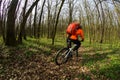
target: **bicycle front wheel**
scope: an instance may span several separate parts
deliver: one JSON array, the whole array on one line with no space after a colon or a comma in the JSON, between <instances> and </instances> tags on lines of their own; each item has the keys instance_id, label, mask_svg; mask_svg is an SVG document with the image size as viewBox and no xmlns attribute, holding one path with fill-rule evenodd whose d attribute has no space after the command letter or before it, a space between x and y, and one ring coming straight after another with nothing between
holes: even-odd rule
<instances>
[{"instance_id":1,"label":"bicycle front wheel","mask_svg":"<svg viewBox=\"0 0 120 80\"><path fill-rule=\"evenodd\" d=\"M60 50L59 50L56 55L55 58L55 62L58 66L59 65L66 63L68 59L66 56L68 51L68 48L64 48Z\"/></svg>"}]
</instances>

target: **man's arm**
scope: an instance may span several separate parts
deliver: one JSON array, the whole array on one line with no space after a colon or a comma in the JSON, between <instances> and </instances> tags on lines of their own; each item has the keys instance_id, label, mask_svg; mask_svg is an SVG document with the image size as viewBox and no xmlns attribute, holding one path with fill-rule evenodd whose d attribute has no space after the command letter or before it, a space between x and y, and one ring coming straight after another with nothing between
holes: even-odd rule
<instances>
[{"instance_id":1,"label":"man's arm","mask_svg":"<svg viewBox=\"0 0 120 80\"><path fill-rule=\"evenodd\" d=\"M84 41L84 33L82 29L79 29L78 33L80 36L82 40L80 41Z\"/></svg>"}]
</instances>

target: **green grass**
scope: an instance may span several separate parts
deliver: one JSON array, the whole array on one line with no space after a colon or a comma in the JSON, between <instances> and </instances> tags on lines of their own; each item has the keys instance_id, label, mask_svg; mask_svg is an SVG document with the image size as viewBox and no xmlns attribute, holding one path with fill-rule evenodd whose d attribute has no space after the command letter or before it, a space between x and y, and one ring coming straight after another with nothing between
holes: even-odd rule
<instances>
[{"instance_id":1,"label":"green grass","mask_svg":"<svg viewBox=\"0 0 120 80\"><path fill-rule=\"evenodd\" d=\"M105 43L101 44L96 42L95 43L91 43L91 45L88 40L84 40L86 41L82 43L82 46L87 49L89 50L82 52L82 56L84 59L82 62L82 66L84 66L88 68L90 70L91 74L93 74L95 79L98 80L119 80L120 78L119 73L120 75L120 41L116 42L118 43L112 42L111 44ZM90 80L92 79L89 79L89 76L90 75L85 75L88 76L88 78L88 80ZM82 75L78 76L81 77L81 76ZM87 78L85 78L86 80L87 80Z\"/></svg>"},{"instance_id":2,"label":"green grass","mask_svg":"<svg viewBox=\"0 0 120 80\"><path fill-rule=\"evenodd\" d=\"M119 73L120 75L120 47L119 43L117 44L103 44L95 43L89 44L89 43L86 39L85 42L82 42L82 47L86 50L82 53L82 57L84 58L80 64L82 64L81 67L87 67L87 68L90 72L89 74L81 73L77 74L77 78L85 80L92 80L92 77L97 80L119 80L120 78ZM2 56L0 59L0 75L4 75L6 72L6 68L14 63L22 63L22 66L26 62L24 61L29 61L33 59L34 59L35 55L43 54L44 55L48 57L51 57L52 53L54 53L60 49L66 46L66 42L65 38L60 37L58 36L55 40L55 45L51 45L51 39L43 38L39 39L35 39L31 38L28 37L26 41L24 40L22 45L18 45L17 47L9 47L5 46L2 42L3 42L0 38L0 52ZM53 58L51 60L53 63Z\"/></svg>"},{"instance_id":3,"label":"green grass","mask_svg":"<svg viewBox=\"0 0 120 80\"><path fill-rule=\"evenodd\" d=\"M98 78L103 79L101 78L112 80L119 80L120 78L119 73L120 75L120 48L112 48L108 46L110 45L106 46L106 45L101 47L104 48L100 50L99 47L96 51L95 49L95 53L93 55L89 54L88 54L89 52L84 54L83 52L83 58L84 56L85 60L83 60L83 65L89 68L93 75L94 75Z\"/></svg>"}]
</instances>

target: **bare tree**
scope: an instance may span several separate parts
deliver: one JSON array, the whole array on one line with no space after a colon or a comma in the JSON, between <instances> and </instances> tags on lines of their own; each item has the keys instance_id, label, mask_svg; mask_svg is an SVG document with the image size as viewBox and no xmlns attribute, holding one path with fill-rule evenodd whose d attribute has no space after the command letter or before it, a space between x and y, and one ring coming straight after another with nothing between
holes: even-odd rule
<instances>
[{"instance_id":1,"label":"bare tree","mask_svg":"<svg viewBox=\"0 0 120 80\"><path fill-rule=\"evenodd\" d=\"M0 30L2 29L2 18L1 7L2 0L0 0ZM0 32L1 32L2 31L0 31Z\"/></svg>"},{"instance_id":2,"label":"bare tree","mask_svg":"<svg viewBox=\"0 0 120 80\"><path fill-rule=\"evenodd\" d=\"M51 10L51 6L52 2L50 5L50 0L47 0L47 8L48 12L47 17L47 29L48 27L47 32L47 38L50 38L50 22Z\"/></svg>"},{"instance_id":3,"label":"bare tree","mask_svg":"<svg viewBox=\"0 0 120 80\"><path fill-rule=\"evenodd\" d=\"M4 6L0 6L1 11L0 9L1 13L0 11L0 24L1 32L3 39L4 43L5 41L5 37L6 33L5 30L6 26L6 22L8 10L7 8L9 4L10 6L10 1L6 2L6 0L2 1L4 2L0 2L2 3L0 4Z\"/></svg>"},{"instance_id":4,"label":"bare tree","mask_svg":"<svg viewBox=\"0 0 120 80\"><path fill-rule=\"evenodd\" d=\"M36 0L29 9L26 13L21 23L20 28L20 32L18 38L18 42L21 43L22 43L22 38L25 32L25 26L27 19L29 15L32 11L35 6L39 1L40 0Z\"/></svg>"},{"instance_id":5,"label":"bare tree","mask_svg":"<svg viewBox=\"0 0 120 80\"><path fill-rule=\"evenodd\" d=\"M43 3L40 15L39 20L38 27L37 36L39 39L40 35L40 31L41 27L40 29L42 17L44 7L46 0L44 0ZM48 2L49 2L49 1L48 0Z\"/></svg>"},{"instance_id":6,"label":"bare tree","mask_svg":"<svg viewBox=\"0 0 120 80\"><path fill-rule=\"evenodd\" d=\"M33 32L32 20L32 13L31 13L28 20L28 32L31 38L33 36L34 30Z\"/></svg>"},{"instance_id":7,"label":"bare tree","mask_svg":"<svg viewBox=\"0 0 120 80\"><path fill-rule=\"evenodd\" d=\"M57 14L57 16L55 20L54 30L53 33L54 33L52 37L52 43L54 46L54 42L56 33L58 21L61 10L65 0L62 0L62 2L60 6L59 10Z\"/></svg>"},{"instance_id":8,"label":"bare tree","mask_svg":"<svg viewBox=\"0 0 120 80\"><path fill-rule=\"evenodd\" d=\"M58 11L58 7L60 3L59 0L56 0L56 2L55 1L54 12L53 15L51 15L51 20L50 23L52 23L52 24L50 24L51 26L49 26L52 29L50 30L50 38L52 38L54 34L54 31L55 31L55 21L56 21L56 17L57 17L57 11ZM52 14L52 13L51 14Z\"/></svg>"},{"instance_id":9,"label":"bare tree","mask_svg":"<svg viewBox=\"0 0 120 80\"><path fill-rule=\"evenodd\" d=\"M115 11L117 15L116 20L117 18L118 30L118 36L120 40L120 9L119 4L120 6L120 1L118 0L112 0L114 7L114 11ZM115 2L116 1L117 2L119 2L118 6Z\"/></svg>"},{"instance_id":10,"label":"bare tree","mask_svg":"<svg viewBox=\"0 0 120 80\"><path fill-rule=\"evenodd\" d=\"M26 0L23 8L23 14L22 19L24 19L26 11L28 0ZM25 25L23 28L23 36L26 41L26 36ZM22 23L21 22L21 24L22 24ZM20 27L21 27L21 26L20 25Z\"/></svg>"},{"instance_id":11,"label":"bare tree","mask_svg":"<svg viewBox=\"0 0 120 80\"><path fill-rule=\"evenodd\" d=\"M101 38L100 43L103 43L104 33L105 27L104 29L105 25L105 16L102 3L100 0L99 1L101 9L102 13L101 11L102 15L100 18L101 18Z\"/></svg>"},{"instance_id":12,"label":"bare tree","mask_svg":"<svg viewBox=\"0 0 120 80\"><path fill-rule=\"evenodd\" d=\"M73 6L75 6L75 2L74 1L76 0L68 0L69 8L69 23L67 24L70 24L73 20L73 11L75 7Z\"/></svg>"},{"instance_id":13,"label":"bare tree","mask_svg":"<svg viewBox=\"0 0 120 80\"><path fill-rule=\"evenodd\" d=\"M60 1L59 0L55 0L55 2L53 6L52 1L50 2L52 3L48 2L48 7L47 5L48 12L47 21L48 33L47 38L52 38L54 33L53 34L55 26L53 25L55 25L55 21L57 16L58 7L60 3Z\"/></svg>"},{"instance_id":14,"label":"bare tree","mask_svg":"<svg viewBox=\"0 0 120 80\"><path fill-rule=\"evenodd\" d=\"M34 32L34 36L36 39L36 29L37 31L36 27L37 27L36 23L37 17L36 18L37 14L38 3L37 2L35 9L34 22L33 24L34 28L33 27Z\"/></svg>"},{"instance_id":15,"label":"bare tree","mask_svg":"<svg viewBox=\"0 0 120 80\"><path fill-rule=\"evenodd\" d=\"M12 0L12 3L11 1L10 7L8 11L7 22L7 27L6 40L5 44L9 46L15 46L16 44L15 31L15 14L17 5L19 0ZM12 16L12 17L11 18L11 16Z\"/></svg>"},{"instance_id":16,"label":"bare tree","mask_svg":"<svg viewBox=\"0 0 120 80\"><path fill-rule=\"evenodd\" d=\"M91 32L92 34L91 27L92 27L91 22L92 21L91 18L91 14L88 2L86 1L88 0L85 0L84 3L84 9L86 13L86 24L88 31L88 37L91 44L92 36L92 35Z\"/></svg>"}]
</instances>

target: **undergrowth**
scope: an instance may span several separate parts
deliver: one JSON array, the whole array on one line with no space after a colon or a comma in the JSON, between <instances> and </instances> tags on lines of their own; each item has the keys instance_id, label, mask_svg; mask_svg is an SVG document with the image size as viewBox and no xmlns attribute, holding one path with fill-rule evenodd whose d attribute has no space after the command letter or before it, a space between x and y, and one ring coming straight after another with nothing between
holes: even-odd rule
<instances>
[{"instance_id":1,"label":"undergrowth","mask_svg":"<svg viewBox=\"0 0 120 80\"><path fill-rule=\"evenodd\" d=\"M40 79L67 79L65 80L69 79L88 80L119 80L120 78L119 73L120 75L120 48L119 44L101 44L97 43L93 44L89 44L87 41L83 42L79 53L81 53L83 60L82 60L76 64L74 61L74 65L69 64L69 63L61 67L56 67L58 66L54 64L54 57L56 52L60 49L66 46L66 42L65 39L61 38L57 38L55 41L55 45L51 45L51 39L44 38L38 39L28 38L26 41L24 40L22 45L19 45L15 47L9 47L5 46L2 42L3 42L0 38L0 78L1 80L4 79L4 80L9 79L18 79L16 80L23 79L30 79L26 76L28 76L32 79L35 76L36 76ZM33 75L34 73L34 76L29 76L32 75ZM40 78L44 76L44 78ZM80 69L80 73L79 71Z\"/></svg>"}]
</instances>

